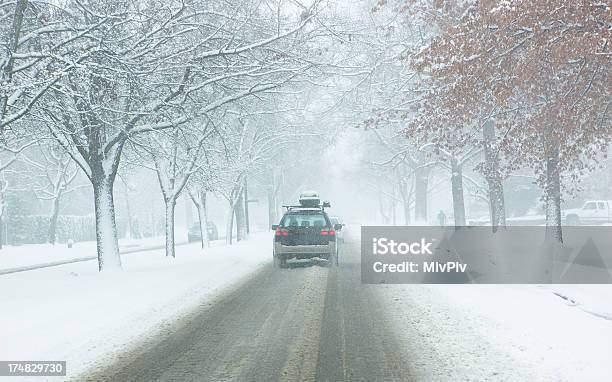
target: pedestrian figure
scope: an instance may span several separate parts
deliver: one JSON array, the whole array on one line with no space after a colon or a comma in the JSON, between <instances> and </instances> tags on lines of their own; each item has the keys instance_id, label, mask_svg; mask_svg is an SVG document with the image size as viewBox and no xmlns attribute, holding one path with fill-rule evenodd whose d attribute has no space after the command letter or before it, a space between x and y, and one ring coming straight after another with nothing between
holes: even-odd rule
<instances>
[{"instance_id":1,"label":"pedestrian figure","mask_svg":"<svg viewBox=\"0 0 612 382\"><path fill-rule=\"evenodd\" d=\"M439 221L439 225L441 226L445 226L446 224L446 216L443 210L440 210L437 216Z\"/></svg>"}]
</instances>

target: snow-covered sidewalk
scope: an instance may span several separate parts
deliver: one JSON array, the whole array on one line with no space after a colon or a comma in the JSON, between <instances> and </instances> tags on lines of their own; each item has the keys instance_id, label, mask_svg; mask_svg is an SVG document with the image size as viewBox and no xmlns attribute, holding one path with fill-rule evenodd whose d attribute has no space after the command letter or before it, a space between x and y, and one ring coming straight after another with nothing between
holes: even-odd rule
<instances>
[{"instance_id":1,"label":"snow-covered sidewalk","mask_svg":"<svg viewBox=\"0 0 612 382\"><path fill-rule=\"evenodd\" d=\"M197 243L177 247L177 258L173 260L165 258L163 249L147 252L147 256L123 256L124 271L115 273L98 273L95 263L89 262L75 263L62 266L0 276L0 323L1 333L0 360L66 360L69 378L119 353L131 344L184 314L197 305L205 303L263 267L271 258L271 233L260 233L251 235L251 239L232 246L218 246L202 251Z\"/></svg>"},{"instance_id":2,"label":"snow-covered sidewalk","mask_svg":"<svg viewBox=\"0 0 612 382\"><path fill-rule=\"evenodd\" d=\"M382 295L389 309L391 323L400 334L399 341L409 352L414 373L422 380L451 381L462 380L485 381L608 381L612 366L609 361L612 350L612 321L605 315L612 309L612 285L549 285L545 286L523 285L380 285Z\"/></svg>"},{"instance_id":3,"label":"snow-covered sidewalk","mask_svg":"<svg viewBox=\"0 0 612 382\"><path fill-rule=\"evenodd\" d=\"M13 270L53 264L59 264L74 261L80 261L88 259L96 259L96 241L89 241L74 243L72 248L68 248L67 244L58 244L54 245L46 244L32 244L17 246L4 246L0 251L0 274ZM119 240L120 251L124 254L145 251L151 249L157 249L163 247L165 240L163 236L139 239L123 239ZM182 244L187 241L178 240L178 244Z\"/></svg>"}]
</instances>

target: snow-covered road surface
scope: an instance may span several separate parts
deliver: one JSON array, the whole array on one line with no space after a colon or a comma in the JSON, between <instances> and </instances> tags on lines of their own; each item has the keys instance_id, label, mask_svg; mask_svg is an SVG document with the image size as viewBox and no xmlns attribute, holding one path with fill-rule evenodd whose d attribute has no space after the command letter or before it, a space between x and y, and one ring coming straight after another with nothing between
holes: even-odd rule
<instances>
[{"instance_id":1,"label":"snow-covered road surface","mask_svg":"<svg viewBox=\"0 0 612 382\"><path fill-rule=\"evenodd\" d=\"M128 352L116 363L99 368L91 376L96 380L121 381L193 380L204 381L233 380L278 381L458 381L601 381L610 373L607 357L612 353L612 322L589 313L557 296L559 288L555 286L507 285L363 285L360 280L359 241L349 233L341 254L340 268L331 268L324 262L295 263L289 269L279 270L269 266L211 306L201 306L173 325ZM610 295L610 286L596 287L604 297ZM566 286L564 291L576 292L584 287ZM590 286L585 292L594 292Z\"/></svg>"},{"instance_id":2,"label":"snow-covered road surface","mask_svg":"<svg viewBox=\"0 0 612 382\"><path fill-rule=\"evenodd\" d=\"M339 268L331 268L323 261L293 263L289 269L274 269L271 264L271 233L253 235L250 240L231 247L216 247L202 254L196 245L179 248L175 262L164 258L162 250L146 256L125 257L125 271L119 274L98 274L95 268L82 263L0 277L0 292L2 339L0 359L65 359L72 380L141 381L171 380L336 381L603 381L611 373L608 357L612 353L611 286L457 285L362 285L360 275L358 229L345 231L346 242L342 249Z\"/></svg>"},{"instance_id":3,"label":"snow-covered road surface","mask_svg":"<svg viewBox=\"0 0 612 382\"><path fill-rule=\"evenodd\" d=\"M387 325L382 302L377 299L375 286L361 286L359 259L353 253L345 257L341 268L330 268L326 261L292 263L289 269L275 269L270 265L212 307L203 306L150 340L133 349L116 363L89 375L92 380L107 381L331 381L351 380L355 381L412 380L409 359L398 345L394 334Z\"/></svg>"},{"instance_id":4,"label":"snow-covered road surface","mask_svg":"<svg viewBox=\"0 0 612 382\"><path fill-rule=\"evenodd\" d=\"M105 363L137 341L173 322L198 306L210 303L215 297L256 272L269 261L270 234L253 234L250 240L233 246L217 246L202 252L198 243L177 247L177 259L165 259L164 250L151 251L145 254L124 257L124 271L116 273L98 273L96 262L84 262L1 276L0 281L0 360L67 360L68 377L73 377L84 370L99 363Z\"/></svg>"}]
</instances>

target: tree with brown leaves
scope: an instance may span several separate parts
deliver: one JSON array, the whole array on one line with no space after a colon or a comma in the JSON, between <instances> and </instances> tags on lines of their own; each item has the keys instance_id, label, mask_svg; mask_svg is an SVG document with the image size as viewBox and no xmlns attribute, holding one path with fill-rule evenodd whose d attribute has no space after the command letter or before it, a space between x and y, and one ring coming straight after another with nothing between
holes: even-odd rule
<instances>
[{"instance_id":1,"label":"tree with brown leaves","mask_svg":"<svg viewBox=\"0 0 612 382\"><path fill-rule=\"evenodd\" d=\"M610 114L610 64L611 10L607 4L582 1L571 3L557 0L548 2L508 1L500 2L490 1L480 2L467 8L456 24L441 24L439 34L429 45L414 57L412 65L429 76L430 87L424 92L419 115L412 126L417 131L438 129L443 145L445 136L454 136L461 130L472 130L467 135L475 139L479 134L473 131L481 129L482 144L494 146L488 159L499 160L500 155L506 158L503 164L506 170L525 165L533 168L544 191L548 233L562 243L561 219L561 205L562 174L574 179L590 167L599 153L604 152L612 134ZM493 121L498 134L485 133L484 126L490 128ZM496 170L486 162L483 168Z\"/></svg>"}]
</instances>

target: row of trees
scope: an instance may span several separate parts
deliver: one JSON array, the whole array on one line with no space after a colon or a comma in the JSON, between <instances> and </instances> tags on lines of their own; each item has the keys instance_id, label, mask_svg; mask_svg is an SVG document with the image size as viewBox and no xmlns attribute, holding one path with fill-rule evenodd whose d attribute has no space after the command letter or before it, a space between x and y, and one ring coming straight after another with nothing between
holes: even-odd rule
<instances>
[{"instance_id":1,"label":"row of trees","mask_svg":"<svg viewBox=\"0 0 612 382\"><path fill-rule=\"evenodd\" d=\"M150 168L157 176L166 208L166 253L174 257L174 212L177 199L187 189L201 216L204 245L206 240L205 200L208 191L223 191L230 205L229 238L235 215L239 239L244 237L243 189L246 177L285 146L295 142L291 129L281 124L269 124L266 118L286 106L286 112L299 113L300 109L291 105L300 87L317 70L315 46L324 34L321 20L313 22L319 11L318 0L307 7L284 3L251 1L219 2L192 0L129 2L112 0L53 3L31 0L3 1L0 5L2 49L0 60L1 84L0 103L1 177L0 203L9 183L6 171L20 158L30 172L47 166L33 159L44 157L53 162L54 175L48 174L40 191L57 201L71 189L75 164L85 175L93 189L99 269L121 268L115 217L114 185L118 174L136 166ZM38 147L32 156L22 155L34 146Z\"/></svg>"},{"instance_id":2,"label":"row of trees","mask_svg":"<svg viewBox=\"0 0 612 382\"><path fill-rule=\"evenodd\" d=\"M610 112L610 30L610 7L606 3L553 1L549 2L528 2L524 1L461 3L411 0L394 2L381 1L373 12L388 20L387 14L401 15L400 21L384 25L390 59L381 65L387 78L380 82L392 87L397 101L373 107L371 116L365 120L364 126L377 128L395 126L383 141L389 147L390 135L397 134L387 162L397 167L406 162L415 174L415 153L425 166L440 164L450 171L455 224L465 225L464 182L475 183L463 174L465 165L475 170L484 181L493 231L506 224L504 182L517 169L530 168L542 189L549 235L562 242L561 202L563 190L574 191L578 180L604 156L612 136Z\"/></svg>"}]
</instances>

